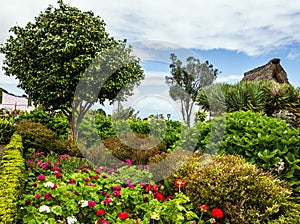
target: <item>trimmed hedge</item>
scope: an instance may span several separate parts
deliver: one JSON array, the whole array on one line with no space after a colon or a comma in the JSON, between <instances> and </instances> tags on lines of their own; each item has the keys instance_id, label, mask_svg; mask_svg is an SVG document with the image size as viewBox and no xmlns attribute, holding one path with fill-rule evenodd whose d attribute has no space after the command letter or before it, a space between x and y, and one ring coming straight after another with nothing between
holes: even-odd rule
<instances>
[{"instance_id":1,"label":"trimmed hedge","mask_svg":"<svg viewBox=\"0 0 300 224\"><path fill-rule=\"evenodd\" d=\"M15 133L12 137L9 143L4 149L2 160L0 166L0 224L7 224L14 223L14 218L16 217L17 211L18 200L23 190L24 186L25 176L24 177L25 169L25 161L22 156L23 147L22 142L22 137Z\"/></svg>"},{"instance_id":2,"label":"trimmed hedge","mask_svg":"<svg viewBox=\"0 0 300 224\"><path fill-rule=\"evenodd\" d=\"M14 122L13 119L0 118L0 144L8 144L10 140L10 139L13 134L15 130L14 126Z\"/></svg>"}]
</instances>

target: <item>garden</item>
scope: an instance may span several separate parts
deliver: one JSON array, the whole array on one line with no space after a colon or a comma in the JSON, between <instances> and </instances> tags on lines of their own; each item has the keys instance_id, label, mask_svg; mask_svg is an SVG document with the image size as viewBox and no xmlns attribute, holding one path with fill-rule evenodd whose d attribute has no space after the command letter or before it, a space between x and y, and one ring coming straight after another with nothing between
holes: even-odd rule
<instances>
[{"instance_id":1,"label":"garden","mask_svg":"<svg viewBox=\"0 0 300 224\"><path fill-rule=\"evenodd\" d=\"M169 93L172 99L181 102L183 122L160 116L139 117L133 108L119 108L114 114L108 114L102 109L93 109L93 103L122 102L132 95L135 87L139 86L145 75L139 59L132 54L132 48L123 40L116 40L106 32L104 21L92 12L83 12L58 0L58 7L50 6L25 27L13 26L10 31L14 33L0 48L0 52L6 56L3 65L5 75L17 77L19 85L37 108L30 112L17 111L0 119L0 146L5 145L0 165L0 224L80 224L92 223L99 224L160 224L164 223L185 224L227 223L233 224L244 223L296 224L300 222L300 89L288 84L281 84L270 81L244 81L234 84L213 84L219 72L208 61L201 63L199 59L188 57L185 64L171 53L170 75L165 80L170 89ZM203 108L197 112L193 121L191 111L195 104Z\"/></svg>"},{"instance_id":2,"label":"garden","mask_svg":"<svg viewBox=\"0 0 300 224\"><path fill-rule=\"evenodd\" d=\"M97 151L92 151L93 156L82 156L88 154L78 148L75 142L68 140L68 118L60 113L50 114L42 110L35 110L29 113L20 113L17 118L1 118L1 144L6 144L1 164L1 175L0 190L1 204L0 217L1 223L188 223L298 223L300 219L299 190L300 189L299 170L300 129L295 125L288 124L289 116L285 119L267 115L263 111L257 112L245 109L222 113L208 120L200 119L204 116L199 116L194 125L190 127L178 121L151 116L147 119L142 119L132 112L130 118L115 120L115 116L123 117L125 110L113 115L106 115L103 110L89 111L87 118L82 123L80 135L86 145L93 150L93 145L100 143L94 139L100 139L108 153L119 160L115 163L105 164L107 158ZM173 172L168 176L164 176L165 167L151 166L167 159L169 168ZM91 129L92 118L94 118L97 131L96 135ZM121 140L126 138L130 143L140 139L134 146ZM292 105L280 103L282 110ZM150 150L137 150L155 144ZM245 83L230 86L236 88ZM212 135L212 129L216 129L216 135ZM151 128L155 127L156 132L151 132ZM154 176L161 178L155 182ZM225 130L224 134L217 130Z\"/></svg>"}]
</instances>

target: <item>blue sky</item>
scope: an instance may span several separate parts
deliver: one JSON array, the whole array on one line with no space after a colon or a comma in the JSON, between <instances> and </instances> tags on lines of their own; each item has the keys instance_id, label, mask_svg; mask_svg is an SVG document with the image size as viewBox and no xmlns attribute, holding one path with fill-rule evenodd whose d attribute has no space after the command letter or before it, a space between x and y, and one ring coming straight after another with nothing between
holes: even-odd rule
<instances>
[{"instance_id":1,"label":"blue sky","mask_svg":"<svg viewBox=\"0 0 300 224\"><path fill-rule=\"evenodd\" d=\"M129 104L139 105L137 99L142 100L148 94L148 106L152 108L154 113L165 105L165 110L161 110L163 113L174 106L171 102L166 107L166 99L154 100L154 95L167 98L167 87L164 83L164 78L168 73L168 54L177 51L183 61L190 53L204 61L207 60L222 72L216 81L233 83L239 81L242 77L244 72L266 63L273 58L281 58L281 63L288 75L290 83L300 88L300 79L298 75L300 59L300 1L272 0L243 1L237 0L217 0L213 1L193 0L125 0L121 1L93 0L65 0L64 2L77 7L84 11L91 10L105 20L107 31L117 39L127 39L129 43L140 45L144 44L143 52L138 51L137 55L141 57L147 78L143 86L135 91L136 95ZM2 4L0 10L0 43L4 43L9 35L8 31L11 26L18 25L24 26L42 11L50 4L56 5L56 0L45 0L41 1L31 0L12 0L8 1L0 0ZM18 81L3 75L4 71L0 71L0 86L15 94L24 93L16 88ZM161 87L161 92L157 91L157 86ZM148 88L153 85L152 93ZM4 59L3 55L0 55L0 61ZM140 107L145 108L147 104Z\"/></svg>"}]
</instances>

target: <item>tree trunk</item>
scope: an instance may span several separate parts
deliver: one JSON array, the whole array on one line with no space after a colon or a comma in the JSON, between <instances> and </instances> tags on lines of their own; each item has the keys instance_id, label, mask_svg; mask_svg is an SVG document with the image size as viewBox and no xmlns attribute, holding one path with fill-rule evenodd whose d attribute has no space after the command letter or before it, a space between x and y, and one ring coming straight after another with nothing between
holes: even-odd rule
<instances>
[{"instance_id":1,"label":"tree trunk","mask_svg":"<svg viewBox=\"0 0 300 224\"><path fill-rule=\"evenodd\" d=\"M72 113L70 113L68 119L68 140L70 140L74 141L75 140L75 136L74 133L75 135L73 128L73 122L72 115L73 117Z\"/></svg>"}]
</instances>

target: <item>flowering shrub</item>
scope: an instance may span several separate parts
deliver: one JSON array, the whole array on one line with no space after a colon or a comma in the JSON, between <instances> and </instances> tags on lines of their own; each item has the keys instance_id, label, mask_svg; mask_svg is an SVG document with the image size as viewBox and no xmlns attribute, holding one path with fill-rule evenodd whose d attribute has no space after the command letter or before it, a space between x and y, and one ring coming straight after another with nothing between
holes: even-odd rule
<instances>
[{"instance_id":1,"label":"flowering shrub","mask_svg":"<svg viewBox=\"0 0 300 224\"><path fill-rule=\"evenodd\" d=\"M211 163L205 167L199 166L198 162L192 159L185 168L184 176L180 177L180 172L177 173L177 178L181 178L185 177L186 185L185 192L190 198L196 208L195 212L199 215L208 208L201 204L206 201L208 207L218 207L224 211L215 208L210 213L215 219L224 218L227 223L248 223L257 222L262 223L274 221L278 221L279 216L286 223L295 223L300 219L299 204L292 202L291 191L286 187L286 183L274 178L271 174L266 172L247 162L239 156L216 156ZM210 217L207 212L204 217ZM201 157L194 157L200 161Z\"/></svg>"},{"instance_id":2,"label":"flowering shrub","mask_svg":"<svg viewBox=\"0 0 300 224\"><path fill-rule=\"evenodd\" d=\"M189 198L181 192L174 195L165 195L158 186L153 183L137 183L138 179L133 180L129 179L125 181L118 181L117 174L123 175L126 170L131 170L136 167L128 160L124 163L120 165L113 171L102 166L94 168L80 160L74 158L67 155L62 155L58 157L48 155L47 157L43 152L37 152L30 150L31 154L27 154L27 173L28 181L24 197L19 203L18 221L22 223L68 223L105 223L205 223L195 213ZM184 180L178 180L176 184L182 189ZM148 172L147 168L140 172Z\"/></svg>"}]
</instances>

